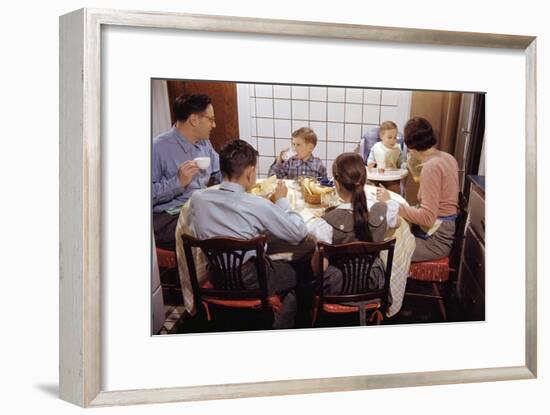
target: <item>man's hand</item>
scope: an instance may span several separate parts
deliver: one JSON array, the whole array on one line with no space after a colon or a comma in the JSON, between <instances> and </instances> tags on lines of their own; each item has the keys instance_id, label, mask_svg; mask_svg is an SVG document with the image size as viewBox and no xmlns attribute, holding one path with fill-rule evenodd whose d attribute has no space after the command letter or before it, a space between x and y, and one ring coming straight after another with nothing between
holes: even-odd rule
<instances>
[{"instance_id":1,"label":"man's hand","mask_svg":"<svg viewBox=\"0 0 550 415\"><path fill-rule=\"evenodd\" d=\"M188 160L179 165L178 172L178 178L180 182L181 186L185 187L190 183L194 176L198 173L200 169L198 168L197 163L193 160Z\"/></svg>"},{"instance_id":2,"label":"man's hand","mask_svg":"<svg viewBox=\"0 0 550 415\"><path fill-rule=\"evenodd\" d=\"M288 192L288 189L285 184L283 180L279 180L275 189L272 196L273 197L273 201L276 202L280 199L286 197Z\"/></svg>"}]
</instances>

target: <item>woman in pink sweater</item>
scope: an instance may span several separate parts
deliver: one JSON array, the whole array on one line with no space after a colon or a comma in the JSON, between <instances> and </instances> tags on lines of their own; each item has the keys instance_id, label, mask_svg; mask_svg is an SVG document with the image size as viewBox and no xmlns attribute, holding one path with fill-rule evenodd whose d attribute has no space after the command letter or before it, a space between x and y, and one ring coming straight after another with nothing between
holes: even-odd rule
<instances>
[{"instance_id":1,"label":"woman in pink sweater","mask_svg":"<svg viewBox=\"0 0 550 415\"><path fill-rule=\"evenodd\" d=\"M404 140L412 157L420 160L422 167L420 176L419 199L419 205L413 207L403 204L399 207L399 215L413 225L412 230L416 238L416 247L412 258L413 262L442 258L449 255L454 238L455 230L455 222L458 210L459 185L458 176L458 165L456 159L451 155L435 148L437 141L431 125L426 119L419 117L414 117L407 122L404 129ZM389 199L389 193L383 189L378 189L377 194L378 201L385 201Z\"/></svg>"}]
</instances>

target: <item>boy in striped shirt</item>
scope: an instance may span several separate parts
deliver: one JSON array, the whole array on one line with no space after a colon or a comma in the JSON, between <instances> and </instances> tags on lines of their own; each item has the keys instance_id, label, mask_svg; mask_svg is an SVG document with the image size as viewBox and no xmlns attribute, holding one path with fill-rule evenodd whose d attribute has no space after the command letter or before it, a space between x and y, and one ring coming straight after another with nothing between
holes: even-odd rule
<instances>
[{"instance_id":1,"label":"boy in striped shirt","mask_svg":"<svg viewBox=\"0 0 550 415\"><path fill-rule=\"evenodd\" d=\"M292 133L292 143L293 155L285 160L283 158L288 149L283 150L271 166L268 173L268 176L276 175L278 179L293 179L300 176L304 176L327 179L327 173L326 168L320 158L313 156L313 151L317 143L317 137L314 131L307 127L302 127Z\"/></svg>"}]
</instances>

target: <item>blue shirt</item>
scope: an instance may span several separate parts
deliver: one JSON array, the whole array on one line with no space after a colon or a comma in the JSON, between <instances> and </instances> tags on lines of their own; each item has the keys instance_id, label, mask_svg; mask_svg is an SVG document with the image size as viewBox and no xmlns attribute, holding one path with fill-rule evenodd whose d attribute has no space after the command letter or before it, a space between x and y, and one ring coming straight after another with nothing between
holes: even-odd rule
<instances>
[{"instance_id":1,"label":"blue shirt","mask_svg":"<svg viewBox=\"0 0 550 415\"><path fill-rule=\"evenodd\" d=\"M208 139L202 140L193 145L174 127L154 138L152 148L152 196L153 212L157 213L174 209L182 206L190 197L195 190L206 188L211 178L216 183L220 183L222 179L219 164L219 157ZM199 171L187 186L183 187L178 178L178 170L180 165L187 160L192 160L197 157L209 157L211 161L208 169Z\"/></svg>"},{"instance_id":2,"label":"blue shirt","mask_svg":"<svg viewBox=\"0 0 550 415\"><path fill-rule=\"evenodd\" d=\"M308 232L301 215L292 210L286 198L281 198L275 204L262 197L246 193L244 188L236 183L224 181L218 189L213 188L197 191L191 196L189 223L197 238L202 239L214 237L231 237L241 239L251 239L268 231L278 238L294 245L298 244L306 237Z\"/></svg>"}]
</instances>

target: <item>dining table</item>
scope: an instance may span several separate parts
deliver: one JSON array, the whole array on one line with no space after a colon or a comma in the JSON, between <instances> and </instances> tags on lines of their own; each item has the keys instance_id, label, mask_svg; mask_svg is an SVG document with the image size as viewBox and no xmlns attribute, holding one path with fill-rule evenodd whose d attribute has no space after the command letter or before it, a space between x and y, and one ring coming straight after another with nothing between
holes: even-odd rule
<instances>
[{"instance_id":1,"label":"dining table","mask_svg":"<svg viewBox=\"0 0 550 415\"><path fill-rule=\"evenodd\" d=\"M396 242L391 273L390 288L391 304L387 311L387 316L390 317L394 315L401 309L411 260L415 247L415 239L410 230L409 224L402 217L397 227L388 231L386 235L386 239L396 238ZM178 269L185 309L191 316L196 313L192 288L183 247L182 234L194 235L189 223L189 207L191 199L181 208L176 229L176 249ZM323 203L328 199L328 204L310 204L304 200L302 188L296 180L284 180L288 189L287 198L292 209L300 214L306 224L315 218L321 217L327 207L341 203L334 191L333 198L324 198ZM207 260L199 249L193 249L193 255L200 285L207 279ZM288 250L278 249L274 252L268 248L267 253L272 260L278 260L293 261L297 251L289 245ZM369 209L376 201L376 187L371 185L365 185L365 192ZM400 194L389 192L392 200L406 204L406 201ZM380 256L385 263L387 253L383 252ZM261 183L261 179L257 180Z\"/></svg>"}]
</instances>

